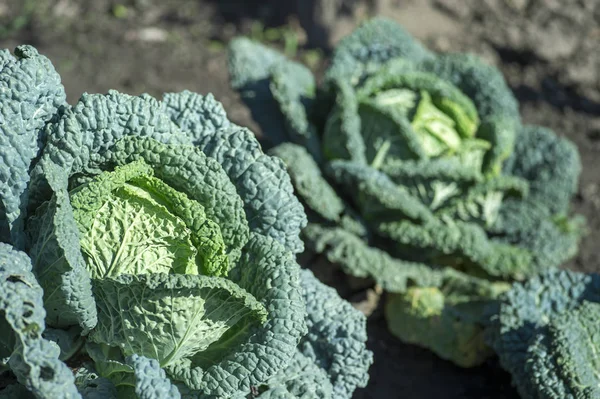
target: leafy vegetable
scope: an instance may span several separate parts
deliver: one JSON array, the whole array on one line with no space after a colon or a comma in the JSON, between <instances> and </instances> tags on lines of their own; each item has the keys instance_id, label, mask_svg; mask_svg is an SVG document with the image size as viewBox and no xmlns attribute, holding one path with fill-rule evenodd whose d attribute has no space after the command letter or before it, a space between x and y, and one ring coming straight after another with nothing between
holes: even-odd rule
<instances>
[{"instance_id":1,"label":"leafy vegetable","mask_svg":"<svg viewBox=\"0 0 600 399\"><path fill-rule=\"evenodd\" d=\"M561 264L575 254L583 227L581 218L569 216L569 203L576 190L581 166L576 146L545 128L521 125L518 104L499 71L468 54L435 54L425 49L398 25L385 19L374 19L364 24L338 44L320 87L308 69L261 45L244 38L235 39L230 46L231 85L239 91L274 146L269 152L284 160L297 194L301 199L310 221L302 234L308 248L323 255L352 275L372 278L390 293L386 313L391 331L404 340L429 347L439 355L465 367L481 363L491 352L483 341L483 325L488 321L485 309L514 281L522 280Z\"/></svg>"},{"instance_id":2,"label":"leafy vegetable","mask_svg":"<svg viewBox=\"0 0 600 399\"><path fill-rule=\"evenodd\" d=\"M0 309L2 310L0 344L0 370L8 367L13 371L20 383L33 393L36 398L68 398L77 396L73 376L65 364L59 360L60 349L56 344L43 338L42 334L45 328L44 316L46 316L42 301L42 291L33 274L30 260L25 253L16 250L9 245L0 242Z\"/></svg>"},{"instance_id":3,"label":"leafy vegetable","mask_svg":"<svg viewBox=\"0 0 600 399\"><path fill-rule=\"evenodd\" d=\"M2 95L2 109L14 107L13 98L24 97L21 113L10 115L16 126L25 125L30 131L8 130L9 150L29 157L0 157L0 171L16 170L17 185L0 172L0 188L24 187L22 191L2 191L6 223L0 253L0 315L0 370L12 372L19 382L0 391L0 396L27 395L26 390L39 398L241 398L287 387L290 397L349 398L356 387L365 385L372 356L366 349L365 318L309 274L302 274L294 256L304 248L299 234L307 219L281 159L265 155L251 132L229 122L221 104L212 97L188 92L166 94L162 102L147 95L136 97L112 91L105 95L85 93L72 108L64 103L64 92L50 63L31 47L16 51L38 59L28 73L41 80L34 89L14 81L22 72L3 71L0 79L10 83ZM323 382L324 391L304 392L316 378ZM37 114L23 113L29 104L40 104ZM18 140L9 138L25 131L28 137ZM33 141L38 147L28 153Z\"/></svg>"},{"instance_id":4,"label":"leafy vegetable","mask_svg":"<svg viewBox=\"0 0 600 399\"><path fill-rule=\"evenodd\" d=\"M597 332L600 313L600 276L581 274L569 271L558 271L554 270L542 274L523 284L515 284L509 292L502 297L498 313L489 331L489 340L494 349L498 353L502 366L512 374L513 381L523 399L534 398L592 398L600 396L598 372L598 358L597 353L600 346L599 336Z\"/></svg>"}]
</instances>

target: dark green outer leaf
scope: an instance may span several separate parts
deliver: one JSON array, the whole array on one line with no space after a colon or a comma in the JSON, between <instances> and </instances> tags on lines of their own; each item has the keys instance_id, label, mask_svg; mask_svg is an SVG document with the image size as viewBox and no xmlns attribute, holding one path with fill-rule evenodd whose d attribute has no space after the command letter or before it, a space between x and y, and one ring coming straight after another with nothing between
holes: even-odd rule
<instances>
[{"instance_id":1,"label":"dark green outer leaf","mask_svg":"<svg viewBox=\"0 0 600 399\"><path fill-rule=\"evenodd\" d=\"M326 73L325 81L345 81L355 86L364 76L372 73L390 60L401 57L417 62L434 57L433 55L418 42L399 25L391 20L383 18L373 18L362 25L351 34L340 41L334 52L330 67Z\"/></svg>"},{"instance_id":2,"label":"dark green outer leaf","mask_svg":"<svg viewBox=\"0 0 600 399\"><path fill-rule=\"evenodd\" d=\"M306 223L306 218L300 204L293 194L293 188L284 167L278 159L265 155L254 135L248 130L234 125L229 122L221 104L210 95L205 97L191 92L166 94L163 102L175 124L192 137L194 143L208 156L219 162L235 186L243 202L249 225L252 231L275 238L293 252L303 252L303 243L298 237L300 230Z\"/></svg>"},{"instance_id":3,"label":"dark green outer leaf","mask_svg":"<svg viewBox=\"0 0 600 399\"><path fill-rule=\"evenodd\" d=\"M332 395L333 388L326 372L317 365L313 359L305 356L301 353L297 352L286 368L280 373L276 375L258 388L260 392L258 399L324 399L333 398Z\"/></svg>"},{"instance_id":4,"label":"dark green outer leaf","mask_svg":"<svg viewBox=\"0 0 600 399\"><path fill-rule=\"evenodd\" d=\"M298 348L303 355L310 359L327 372L333 388L332 399L350 399L356 388L366 386L369 378L368 370L373 361L373 354L366 349L367 334L366 329L366 319L362 313L355 309L346 301L340 298L335 290L320 283L309 270L302 270L301 279L307 311L307 320L308 334L303 337Z\"/></svg>"},{"instance_id":5,"label":"dark green outer leaf","mask_svg":"<svg viewBox=\"0 0 600 399\"><path fill-rule=\"evenodd\" d=\"M544 335L537 335L529 349L530 357L525 366L527 373L532 376L532 380L536 384L540 397L547 398L599 398L600 394L599 358L597 353L600 346L600 338L598 322L600 315L600 304L584 301L577 309L558 315L551 319Z\"/></svg>"},{"instance_id":6,"label":"dark green outer leaf","mask_svg":"<svg viewBox=\"0 0 600 399\"><path fill-rule=\"evenodd\" d=\"M381 167L381 171L397 184L404 185L403 182L414 180L431 180L452 181L461 184L475 184L484 180L483 176L478 170L467 167L461 163L457 158L452 157L450 158L442 158L412 161L394 162Z\"/></svg>"},{"instance_id":7,"label":"dark green outer leaf","mask_svg":"<svg viewBox=\"0 0 600 399\"><path fill-rule=\"evenodd\" d=\"M178 93L168 93L164 94L161 104L170 118L181 130L186 135L192 140L193 144L198 145L205 137L217 134L217 132L231 127L232 123L228 120L226 112L220 102L216 100L212 94L202 95L185 90Z\"/></svg>"},{"instance_id":8,"label":"dark green outer leaf","mask_svg":"<svg viewBox=\"0 0 600 399\"><path fill-rule=\"evenodd\" d=\"M387 291L392 292L404 292L410 285L439 287L443 280L443 269L420 263L406 261L392 257L385 251L370 246L359 237L341 228L330 228L315 224L310 224L303 230L303 236L309 249L315 252L324 254L329 262L340 266L346 273L359 277L371 277Z\"/></svg>"},{"instance_id":9,"label":"dark green outer leaf","mask_svg":"<svg viewBox=\"0 0 600 399\"><path fill-rule=\"evenodd\" d=\"M339 222L342 215L345 211L346 206L343 201L322 175L318 165L305 148L295 144L289 143L284 143L270 150L270 154L279 157L286 164L287 170L290 175L296 193L311 211L328 221L335 222Z\"/></svg>"},{"instance_id":10,"label":"dark green outer leaf","mask_svg":"<svg viewBox=\"0 0 600 399\"><path fill-rule=\"evenodd\" d=\"M50 326L61 328L73 325L79 325L85 334L96 326L97 320L96 304L92 295L90 277L85 265L85 261L80 250L80 234L73 215L73 211L66 190L59 190L52 199L39 209L36 215L29 220L28 229L32 238L32 246L30 250L34 272L40 285L44 290L44 303L47 313L47 322Z\"/></svg>"},{"instance_id":11,"label":"dark green outer leaf","mask_svg":"<svg viewBox=\"0 0 600 399\"><path fill-rule=\"evenodd\" d=\"M580 239L585 232L584 224L581 218L577 217L570 219L566 217L552 215L544 204L532 199L520 200L510 198L504 201L500 210L499 216L495 224L488 229L496 241L521 247L530 251L533 256L533 269L538 272L559 266L576 255Z\"/></svg>"},{"instance_id":12,"label":"dark green outer leaf","mask_svg":"<svg viewBox=\"0 0 600 399\"><path fill-rule=\"evenodd\" d=\"M576 146L567 139L559 137L549 129L539 126L526 125L520 129L519 138L516 143L514 152L504 165L504 173L524 178L530 183L530 200L544 204L552 214L564 214L568 212L570 202L577 190L578 182L582 167L579 153Z\"/></svg>"},{"instance_id":13,"label":"dark green outer leaf","mask_svg":"<svg viewBox=\"0 0 600 399\"><path fill-rule=\"evenodd\" d=\"M417 222L426 222L434 219L432 212L419 200L411 195L406 189L393 183L386 175L371 167L355 162L342 161L338 160L328 164L326 172L329 177L342 188L349 198L353 200L354 204L369 224L375 225L381 222L395 220L409 220Z\"/></svg>"},{"instance_id":14,"label":"dark green outer leaf","mask_svg":"<svg viewBox=\"0 0 600 399\"><path fill-rule=\"evenodd\" d=\"M126 359L126 363L133 368L135 376L135 393L139 399L180 399L181 396L176 386L174 386L156 360L140 356L134 354Z\"/></svg>"},{"instance_id":15,"label":"dark green outer leaf","mask_svg":"<svg viewBox=\"0 0 600 399\"><path fill-rule=\"evenodd\" d=\"M391 246L391 252L401 256L408 256L426 263L435 263L458 268L476 276L491 278L514 279L521 280L526 277L534 274L535 270L532 263L532 254L527 250L514 246L494 242L489 240L483 229L473 223L455 222L444 222L436 220L423 224L417 224L407 221L393 222L384 222L375 227L377 234L388 239L398 247Z\"/></svg>"},{"instance_id":16,"label":"dark green outer leaf","mask_svg":"<svg viewBox=\"0 0 600 399\"><path fill-rule=\"evenodd\" d=\"M246 38L236 38L229 44L229 71L233 88L240 91L242 97L251 110L253 117L261 127L263 133L276 145L286 141L290 141L307 146L317 157L320 152L316 133L307 118L311 111L315 93L315 83L311 72L301 64L289 60L283 55L259 43L254 42Z\"/></svg>"},{"instance_id":17,"label":"dark green outer leaf","mask_svg":"<svg viewBox=\"0 0 600 399\"><path fill-rule=\"evenodd\" d=\"M56 344L46 340L42 336L45 326L44 318L46 316L42 300L42 290L31 271L31 262L25 253L20 252L5 244L0 244L0 314L4 320L3 325L11 330L3 330L3 335L0 339L0 348L3 352L7 349L10 353L8 365L18 378L19 383L23 385L39 399L47 399L54 398L61 399L80 398L74 383L74 377L68 367L59 360L60 350ZM2 348L8 342L15 346L11 348ZM5 341L11 335L13 339Z\"/></svg>"},{"instance_id":18,"label":"dark green outer leaf","mask_svg":"<svg viewBox=\"0 0 600 399\"><path fill-rule=\"evenodd\" d=\"M291 253L274 239L253 233L244 250L238 266L230 272L230 278L264 304L268 312L267 322L263 325L235 335L223 337L224 346L217 343L202 354L204 359L210 358L212 348L219 356L212 365L208 364L203 373L197 373L199 391L181 390L184 398L214 399L224 397L236 397L249 394L252 386L259 386L287 366L297 351L297 346L301 337L306 334L306 309L302 296L299 275L299 267Z\"/></svg>"},{"instance_id":19,"label":"dark green outer leaf","mask_svg":"<svg viewBox=\"0 0 600 399\"><path fill-rule=\"evenodd\" d=\"M340 81L334 81L331 86L335 89L334 101L332 101L331 108L327 116L322 135L323 154L326 159L350 159L358 162L367 163L365 143L361 135L361 129L362 123L359 114L359 103L352 87L348 82Z\"/></svg>"},{"instance_id":20,"label":"dark green outer leaf","mask_svg":"<svg viewBox=\"0 0 600 399\"><path fill-rule=\"evenodd\" d=\"M364 387L368 379L368 369L373 360L371 352L366 349L366 320L362 314L338 296L335 290L320 283L309 270L302 270L301 281L306 303L308 332L302 339L294 356L285 368L257 388L260 399L350 399L357 387Z\"/></svg>"},{"instance_id":21,"label":"dark green outer leaf","mask_svg":"<svg viewBox=\"0 0 600 399\"><path fill-rule=\"evenodd\" d=\"M79 391L84 399L117 399L117 390L113 383L106 378L101 377L87 364L82 365L84 366L78 368L75 373L75 383Z\"/></svg>"},{"instance_id":22,"label":"dark green outer leaf","mask_svg":"<svg viewBox=\"0 0 600 399\"><path fill-rule=\"evenodd\" d=\"M273 97L277 102L284 117L289 141L305 146L317 161L322 159L319 137L314 125L309 121L309 117L313 110L316 88L315 80L310 70L299 64L287 62L274 65L272 72L272 81L270 88Z\"/></svg>"},{"instance_id":23,"label":"dark green outer leaf","mask_svg":"<svg viewBox=\"0 0 600 399\"><path fill-rule=\"evenodd\" d=\"M43 128L45 123L49 121L61 106L66 106L64 89L60 81L60 77L46 57L39 55L36 49L30 46L20 46L15 49L15 58L6 50L0 51L0 101L2 105L0 112L0 241L13 244L23 250L25 243L23 219L27 205L27 185L29 181L30 162L37 156L44 139Z\"/></svg>"},{"instance_id":24,"label":"dark green outer leaf","mask_svg":"<svg viewBox=\"0 0 600 399\"><path fill-rule=\"evenodd\" d=\"M36 397L22 385L18 384L12 384L7 386L7 387L0 391L0 399L31 399ZM113 398L108 398L111 399Z\"/></svg>"},{"instance_id":25,"label":"dark green outer leaf","mask_svg":"<svg viewBox=\"0 0 600 399\"><path fill-rule=\"evenodd\" d=\"M512 374L514 383L524 399L592 398L588 394L575 395L576 391L582 388L574 385L575 381L561 374L560 368L551 348L554 347L558 350L567 343L555 341L562 335L561 329L573 339L579 330L578 321L567 319L581 317L574 313L584 301L600 302L600 275L588 275L567 271L551 270L540 275L523 284L516 284L503 298L493 323L488 332L488 341L499 356L502 366ZM563 357L560 361L568 369L570 363L577 360L569 356L576 356L579 349L573 348L567 358ZM548 331L548 322L555 323ZM563 393L558 395L547 394L548 392ZM567 324L574 324L570 332ZM546 351L549 355L542 357Z\"/></svg>"}]
</instances>

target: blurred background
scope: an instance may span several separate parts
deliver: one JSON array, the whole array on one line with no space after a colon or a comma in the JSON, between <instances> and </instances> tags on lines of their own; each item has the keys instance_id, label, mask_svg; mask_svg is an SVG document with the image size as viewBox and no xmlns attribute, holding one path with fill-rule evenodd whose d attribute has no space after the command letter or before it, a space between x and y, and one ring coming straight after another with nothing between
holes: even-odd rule
<instances>
[{"instance_id":1,"label":"blurred background","mask_svg":"<svg viewBox=\"0 0 600 399\"><path fill-rule=\"evenodd\" d=\"M83 92L96 93L113 89L132 94L148 93L160 97L162 93L187 89L204 94L213 93L224 105L231 119L260 133L248 111L229 87L227 69L227 43L231 38L242 34L271 45L306 64L318 74L325 68L332 46L362 21L374 15L383 15L402 23L407 30L431 48L440 51L465 51L475 53L501 69L520 102L524 122L544 125L573 140L579 147L584 167L575 209L587 217L589 233L584 240L578 257L566 267L582 271L600 272L600 163L596 162L600 154L600 1L594 0L247 0L0 0L0 47L12 50L19 44L32 44L43 54L49 57L62 77L70 104L75 103ZM400 343L387 332L380 308L369 317L369 347L376 353L369 386L357 392L355 398L516 398L510 379L493 360L478 369L463 370L437 358L427 351ZM352 301L368 299L367 293L346 282L337 287L343 296Z\"/></svg>"}]
</instances>

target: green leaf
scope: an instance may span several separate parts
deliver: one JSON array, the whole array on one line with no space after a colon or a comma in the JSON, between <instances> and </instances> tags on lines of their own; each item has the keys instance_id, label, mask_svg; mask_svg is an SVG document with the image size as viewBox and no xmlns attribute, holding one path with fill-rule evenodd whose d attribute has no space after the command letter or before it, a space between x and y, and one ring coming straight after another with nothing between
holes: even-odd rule
<instances>
[{"instance_id":1,"label":"green leaf","mask_svg":"<svg viewBox=\"0 0 600 399\"><path fill-rule=\"evenodd\" d=\"M139 96L131 96L112 90L107 94L83 94L75 106L66 110L52 123L47 126L46 131L48 141L40 160L32 170L30 189L31 196L30 209L35 209L43 202L50 199L54 192L68 188L69 177L85 175L95 175L106 169L104 165L113 153L115 143L125 137L151 138L161 143L182 144L191 144L191 140L174 125L157 100L146 94Z\"/></svg>"},{"instance_id":2,"label":"green leaf","mask_svg":"<svg viewBox=\"0 0 600 399\"><path fill-rule=\"evenodd\" d=\"M238 265L230 273L231 280L263 304L268 313L266 324L240 330L232 330L224 335L222 339L197 356L189 363L169 368L168 372L172 377L185 375L188 387L201 392L190 393L190 397L214 396L227 397L238 395L250 394L252 386L258 386L287 366L296 352L299 339L306 334L306 326L305 322L306 310L299 283L299 268L292 254L274 239L256 234L252 234Z\"/></svg>"},{"instance_id":3,"label":"green leaf","mask_svg":"<svg viewBox=\"0 0 600 399\"><path fill-rule=\"evenodd\" d=\"M451 197L443 203L437 202L436 215L442 218L449 218L466 222L473 222L486 228L492 226L496 221L503 203L510 197L515 197L522 199L529 193L529 185L525 180L511 176L500 175L463 189L458 194Z\"/></svg>"},{"instance_id":4,"label":"green leaf","mask_svg":"<svg viewBox=\"0 0 600 399\"><path fill-rule=\"evenodd\" d=\"M172 385L171 381L167 377L164 371L160 367L159 363L154 359L149 359L145 357L137 355L132 355L126 359L126 363L133 368L135 376L135 393L139 399L161 399L165 398L172 399L180 399L181 396L176 386Z\"/></svg>"},{"instance_id":5,"label":"green leaf","mask_svg":"<svg viewBox=\"0 0 600 399\"><path fill-rule=\"evenodd\" d=\"M322 175L318 165L305 148L295 144L289 143L284 143L270 150L270 154L274 155L282 159L286 166L296 193L306 205L308 209L324 219L328 221L339 222L342 216L346 211L346 206L343 201L325 179Z\"/></svg>"},{"instance_id":6,"label":"green leaf","mask_svg":"<svg viewBox=\"0 0 600 399\"><path fill-rule=\"evenodd\" d=\"M501 243L518 246L532 252L532 268L537 271L542 271L550 268L559 266L576 255L581 238L586 232L585 224L581 217L576 216L572 218L551 215L549 209L542 203L533 199L520 200L509 198L503 202L499 215L494 225L487 228L495 240Z\"/></svg>"},{"instance_id":7,"label":"green leaf","mask_svg":"<svg viewBox=\"0 0 600 399\"><path fill-rule=\"evenodd\" d=\"M595 274L590 275L564 270L549 270L522 284L515 284L509 292L504 295L488 332L488 340L498 355L502 366L511 373L514 384L523 398L592 398L598 396L597 354L598 344L597 320L600 310L600 278Z\"/></svg>"},{"instance_id":8,"label":"green leaf","mask_svg":"<svg viewBox=\"0 0 600 399\"><path fill-rule=\"evenodd\" d=\"M389 222L382 222L376 227L377 235L391 240L395 245L390 246L390 252L399 256L406 257L423 262L429 262L453 267L480 277L512 279L520 280L532 275L537 271L533 262L532 254L526 249L491 241L480 227L474 224L457 221L444 222L436 220L422 224L416 224L409 221Z\"/></svg>"},{"instance_id":9,"label":"green leaf","mask_svg":"<svg viewBox=\"0 0 600 399\"><path fill-rule=\"evenodd\" d=\"M44 338L57 344L60 349L60 360L66 361L78 353L85 343L84 339L81 334L81 328L74 326L66 330L62 329L46 328L43 334Z\"/></svg>"},{"instance_id":10,"label":"green leaf","mask_svg":"<svg viewBox=\"0 0 600 399\"><path fill-rule=\"evenodd\" d=\"M68 367L59 360L60 348L55 344L41 337L45 327L45 313L42 301L42 289L38 284L32 272L30 260L25 253L18 251L6 244L0 244L0 314L1 324L4 328L0 343L0 352L4 355L9 354L8 365L17 377L18 381L34 394L35 398L80 398L74 383L74 378Z\"/></svg>"},{"instance_id":11,"label":"green leaf","mask_svg":"<svg viewBox=\"0 0 600 399\"><path fill-rule=\"evenodd\" d=\"M32 237L32 246L29 253L32 259L33 270L41 286L44 290L44 303L47 313L46 321L51 326L61 328L73 325L79 325L85 334L95 326L97 321L96 306L92 293L90 278L80 248L80 237L67 192L63 190L56 193L51 200L38 209L37 214L29 220L28 229Z\"/></svg>"},{"instance_id":12,"label":"green leaf","mask_svg":"<svg viewBox=\"0 0 600 399\"><path fill-rule=\"evenodd\" d=\"M40 54L32 46L24 45L16 48L14 58L7 49L0 51L0 125L0 242L11 243L23 250L25 245L24 220L28 199L27 185L30 179L29 173L32 160L37 157L44 140L43 127L57 112L60 107L66 106L65 93L58 74L48 59Z\"/></svg>"},{"instance_id":13,"label":"green leaf","mask_svg":"<svg viewBox=\"0 0 600 399\"><path fill-rule=\"evenodd\" d=\"M390 331L401 340L428 348L442 358L449 360L462 367L472 367L482 363L493 353L485 343L484 328L489 322L490 308L498 297L510 288L510 283L490 281L447 268L443 270L443 278L438 286L413 286L402 292L388 295L385 307L386 317Z\"/></svg>"},{"instance_id":14,"label":"green leaf","mask_svg":"<svg viewBox=\"0 0 600 399\"><path fill-rule=\"evenodd\" d=\"M295 399L299 398L312 399L325 399L332 398L333 388L328 375L325 370L321 369L312 358L307 357L297 352L288 365L282 371L271 378L256 389L261 393L256 398L263 399Z\"/></svg>"},{"instance_id":15,"label":"green leaf","mask_svg":"<svg viewBox=\"0 0 600 399\"><path fill-rule=\"evenodd\" d=\"M315 82L312 73L303 65L289 60L283 55L261 44L243 37L232 40L229 46L229 71L233 88L240 91L242 98L250 108L253 117L261 127L262 133L266 136L276 145L286 141L290 141L307 146L317 157L320 152L317 135L312 124L306 119L312 108L315 92Z\"/></svg>"},{"instance_id":16,"label":"green leaf","mask_svg":"<svg viewBox=\"0 0 600 399\"><path fill-rule=\"evenodd\" d=\"M600 304L583 300L581 305L572 311L557 315L550 320L546 335L538 336L528 350L530 357L526 367L532 378L532 382L537 385L541 396L546 397L573 397L592 398L600 396L600 377L598 373L600 360L597 354L600 347L600 335L598 329L597 321L600 316Z\"/></svg>"},{"instance_id":17,"label":"green leaf","mask_svg":"<svg viewBox=\"0 0 600 399\"><path fill-rule=\"evenodd\" d=\"M419 199L414 197L404 188L393 183L386 175L371 167L356 162L340 161L333 161L327 167L326 171L333 181L338 184L353 202L368 223L374 226L382 222L397 220L409 220L422 222L431 221L434 217L432 213Z\"/></svg>"},{"instance_id":18,"label":"green leaf","mask_svg":"<svg viewBox=\"0 0 600 399\"><path fill-rule=\"evenodd\" d=\"M391 257L387 252L369 245L359 237L341 228L329 228L315 224L309 224L303 232L308 248L317 253L324 253L329 262L340 266L346 273L359 277L369 277L373 279L387 291L392 292L404 292L410 285L427 286L439 286L443 279L443 269L441 268L421 263L411 262Z\"/></svg>"},{"instance_id":19,"label":"green leaf","mask_svg":"<svg viewBox=\"0 0 600 399\"><path fill-rule=\"evenodd\" d=\"M355 85L367 76L375 72L389 61L395 58L404 58L416 62L431 58L432 54L409 34L398 24L386 18L374 18L364 23L351 34L340 41L335 50L328 70L325 77L326 82L335 80L348 82Z\"/></svg>"},{"instance_id":20,"label":"green leaf","mask_svg":"<svg viewBox=\"0 0 600 399\"><path fill-rule=\"evenodd\" d=\"M397 100L401 100L399 109L409 116L413 125L427 121L425 115L446 123L450 122L450 127L459 135L456 139L473 137L476 133L479 123L479 119L476 108L472 101L455 86L451 83L433 74L421 71L419 64L412 66L403 59L399 59L383 67L374 75L365 81L363 85L357 89L357 95L362 99L374 96L376 105L383 108L392 107L397 108ZM412 101L407 101L407 93L412 93ZM383 97L388 101L382 102ZM394 97L389 96L396 92ZM400 98L396 97L400 93Z\"/></svg>"},{"instance_id":21,"label":"green leaf","mask_svg":"<svg viewBox=\"0 0 600 399\"><path fill-rule=\"evenodd\" d=\"M250 322L244 316L253 315L259 323L265 322L267 315L266 308L250 294L232 282L223 278L194 275L160 274L121 275L114 279L108 278L94 281L94 292L99 308L99 322L89 338L94 342L120 347L125 356L137 354L159 360L162 367L177 363L204 350L231 329L248 328L243 324L238 326L239 321Z\"/></svg>"},{"instance_id":22,"label":"green leaf","mask_svg":"<svg viewBox=\"0 0 600 399\"><path fill-rule=\"evenodd\" d=\"M446 303L445 293L436 287L412 287L404 294L391 294L386 301L385 311L389 329L391 333L405 342L425 347L431 350L442 358L449 360L462 367L472 367L482 364L494 352L485 344L483 324L476 322L477 312L470 314ZM473 298L482 302L487 298Z\"/></svg>"},{"instance_id":23,"label":"green leaf","mask_svg":"<svg viewBox=\"0 0 600 399\"><path fill-rule=\"evenodd\" d=\"M320 396L343 399L350 399L357 388L366 386L369 378L368 370L373 361L373 353L366 349L367 333L365 316L356 309L348 302L339 297L335 289L324 285L308 270L303 270L300 275L306 303L308 334L303 337L298 348L301 353L327 372L333 388L331 396Z\"/></svg>"},{"instance_id":24,"label":"green leaf","mask_svg":"<svg viewBox=\"0 0 600 399\"><path fill-rule=\"evenodd\" d=\"M484 170L489 174L500 174L502 162L508 158L513 150L517 138L520 125L520 117L518 103L499 70L483 62L475 56L467 54L442 54L433 59L425 60L419 68L453 84L471 99L477 110L481 123L477 132L476 136L487 141L492 144L491 150L485 155Z\"/></svg>"},{"instance_id":25,"label":"green leaf","mask_svg":"<svg viewBox=\"0 0 600 399\"><path fill-rule=\"evenodd\" d=\"M196 274L200 271L207 275L221 275L227 272L228 264L223 241L218 225L206 218L204 207L184 194L173 189L160 180L152 176L153 170L141 160L117 168L112 172L104 172L71 193L71 200L82 237L81 243L87 266L92 278L114 277L121 274L164 273Z\"/></svg>"},{"instance_id":26,"label":"green leaf","mask_svg":"<svg viewBox=\"0 0 600 399\"><path fill-rule=\"evenodd\" d=\"M480 182L484 180L483 176L478 167L472 167L472 163L461 162L457 157L449 157L424 160L410 161L391 161L379 169L384 173L396 184L409 187L417 184L421 182L434 181L440 181L446 183L453 183L463 185L468 185Z\"/></svg>"},{"instance_id":27,"label":"green leaf","mask_svg":"<svg viewBox=\"0 0 600 399\"><path fill-rule=\"evenodd\" d=\"M226 112L220 102L216 100L212 94L202 95L185 90L177 93L168 93L164 94L162 104L170 118L181 130L185 134L190 138L195 145L199 145L202 140L216 134L220 131L228 129L232 127L232 123L228 120Z\"/></svg>"},{"instance_id":28,"label":"green leaf","mask_svg":"<svg viewBox=\"0 0 600 399\"><path fill-rule=\"evenodd\" d=\"M335 398L349 399L357 387L364 387L368 379L368 369L372 362L372 353L366 349L366 320L364 315L340 298L335 290L320 283L309 270L302 270L301 280L308 313L306 319L309 331L302 339L293 357L285 367L272 377L255 387L255 391L259 393L257 397L262 399L281 398L331 399Z\"/></svg>"},{"instance_id":29,"label":"green leaf","mask_svg":"<svg viewBox=\"0 0 600 399\"><path fill-rule=\"evenodd\" d=\"M274 238L292 252L298 253L303 251L304 245L299 236L300 231L306 224L306 216L300 203L294 194L292 184L284 165L279 159L264 154L254 134L247 129L236 127L230 129L217 131L214 135L205 135L198 145L206 154L219 162L235 186L244 203L247 218L251 231Z\"/></svg>"},{"instance_id":30,"label":"green leaf","mask_svg":"<svg viewBox=\"0 0 600 399\"><path fill-rule=\"evenodd\" d=\"M559 137L552 131L542 126L525 126L520 130L513 154L504 165L504 173L514 175L525 179L529 182L531 200L545 205L553 214L564 214L568 213L570 202L577 191L579 176L581 172L581 160L576 146L565 138Z\"/></svg>"},{"instance_id":31,"label":"green leaf","mask_svg":"<svg viewBox=\"0 0 600 399\"><path fill-rule=\"evenodd\" d=\"M311 72L302 65L290 62L283 62L275 65L272 69L272 81L270 87L273 97L278 104L281 112L284 116L288 137L287 141L304 146L317 161L322 159L319 137L315 127L309 119L313 110L316 91L316 84L315 79Z\"/></svg>"},{"instance_id":32,"label":"green leaf","mask_svg":"<svg viewBox=\"0 0 600 399\"><path fill-rule=\"evenodd\" d=\"M474 223L465 223L459 219L448 217L439 209L440 216L433 213L419 197L413 195L404 187L396 185L384 174L370 167L353 162L343 161L333 161L328 168L328 173L353 201L371 229L380 237L379 243L394 256L409 260L455 267L479 275L520 279L532 274L535 270L531 253L526 249L492 242L482 228ZM490 212L483 217L489 217L493 220L497 211L494 207L493 196L490 201L479 206L476 202L489 191L514 187L522 190L522 182L511 178L494 180L485 182L466 193L471 195L456 196L458 202L448 201L458 193L451 191L442 199L434 197L432 201L448 202L446 210L452 214L460 212L471 221L471 217L476 216L485 211ZM423 193L417 185L415 194ZM454 190L458 187L448 186ZM479 208L471 209L475 205Z\"/></svg>"},{"instance_id":33,"label":"green leaf","mask_svg":"<svg viewBox=\"0 0 600 399\"><path fill-rule=\"evenodd\" d=\"M366 151L365 144L361 135L362 122L359 116L359 103L352 87L348 82L342 81L336 81L331 84L335 87L335 94L331 109L328 114L322 133L322 140L323 152L326 159L342 159L355 160L359 162L366 162Z\"/></svg>"}]
</instances>

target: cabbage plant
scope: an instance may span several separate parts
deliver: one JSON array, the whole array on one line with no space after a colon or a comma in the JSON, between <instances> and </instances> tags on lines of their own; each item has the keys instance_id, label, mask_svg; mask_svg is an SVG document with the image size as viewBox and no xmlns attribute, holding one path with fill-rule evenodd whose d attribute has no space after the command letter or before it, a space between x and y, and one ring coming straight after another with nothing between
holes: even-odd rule
<instances>
[{"instance_id":1,"label":"cabbage plant","mask_svg":"<svg viewBox=\"0 0 600 399\"><path fill-rule=\"evenodd\" d=\"M68 106L60 79L49 60L28 45L16 48L14 57L7 51L0 52L0 96L2 119L0 126L0 370L13 383L0 386L0 397L73 398L275 398L350 398L355 388L366 385L372 354L366 350L365 317L297 265L294 255L304 249L299 234L307 219L281 160L264 154L251 131L230 123L222 106L210 95L204 96L187 91L167 94L160 101L148 95L132 96L112 91L107 94L84 94L74 106Z\"/></svg>"},{"instance_id":2,"label":"cabbage plant","mask_svg":"<svg viewBox=\"0 0 600 399\"><path fill-rule=\"evenodd\" d=\"M462 366L481 364L491 352L483 340L483 326L488 320L486 308L513 283L559 265L576 254L582 221L569 215L569 202L576 191L581 165L576 146L546 128L521 124L518 104L499 71L469 54L436 54L424 48L397 24L384 18L368 21L339 43L319 86L309 69L248 38L238 38L230 44L231 85L238 90L274 147L269 152L285 161L297 194L304 205L310 222L302 233L307 247L354 276L371 278L391 294L387 296L386 314L390 330L401 339L427 347Z\"/></svg>"},{"instance_id":3,"label":"cabbage plant","mask_svg":"<svg viewBox=\"0 0 600 399\"><path fill-rule=\"evenodd\" d=\"M600 276L596 274L586 274L565 270L550 270L523 283L515 284L512 289L503 295L487 336L498 355L502 366L511 373L513 383L523 399L595 398L600 397L600 380L598 374L598 350L600 346L600 336L597 331L600 314Z\"/></svg>"}]
</instances>

